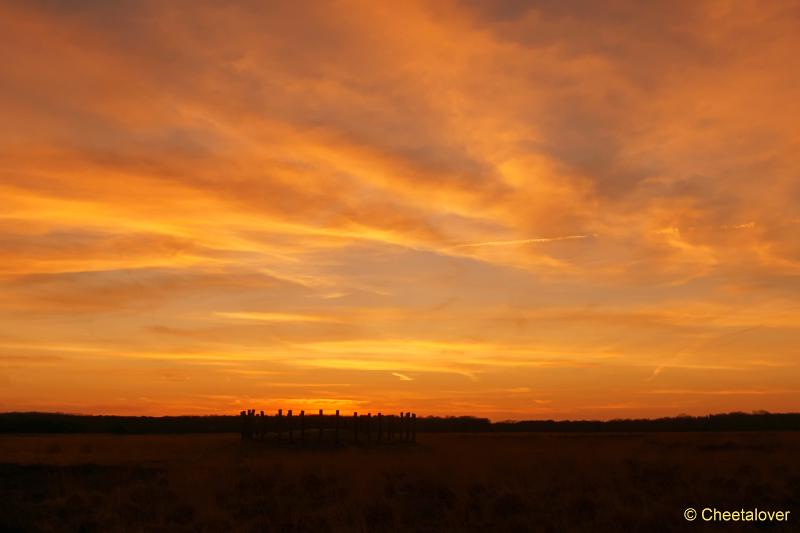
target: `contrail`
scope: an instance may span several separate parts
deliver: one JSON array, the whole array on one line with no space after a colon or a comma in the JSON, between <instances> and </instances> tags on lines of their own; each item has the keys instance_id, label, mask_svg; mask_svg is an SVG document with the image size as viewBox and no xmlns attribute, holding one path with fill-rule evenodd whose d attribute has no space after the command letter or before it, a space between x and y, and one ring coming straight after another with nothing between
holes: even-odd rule
<instances>
[{"instance_id":1,"label":"contrail","mask_svg":"<svg viewBox=\"0 0 800 533\"><path fill-rule=\"evenodd\" d=\"M462 244L454 246L454 248L472 247L491 246L505 246L529 244L544 243L559 241L585 239L596 236L596 234L589 235L573 235L548 238L536 238L516 240L494 241L489 241L483 242Z\"/></svg>"}]
</instances>

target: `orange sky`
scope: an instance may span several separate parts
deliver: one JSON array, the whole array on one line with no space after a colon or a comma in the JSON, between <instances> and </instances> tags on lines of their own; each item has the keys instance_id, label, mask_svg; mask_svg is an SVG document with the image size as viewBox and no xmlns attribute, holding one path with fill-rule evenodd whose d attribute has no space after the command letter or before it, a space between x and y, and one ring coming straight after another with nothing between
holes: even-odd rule
<instances>
[{"instance_id":1,"label":"orange sky","mask_svg":"<svg viewBox=\"0 0 800 533\"><path fill-rule=\"evenodd\" d=\"M479 415L495 419L656 416L761 409L800 410L800 134L799 7L778 2L494 2L481 0L412 2L68 2L20 0L0 5L0 410L53 410L93 413L236 413L242 408L307 408Z\"/></svg>"}]
</instances>

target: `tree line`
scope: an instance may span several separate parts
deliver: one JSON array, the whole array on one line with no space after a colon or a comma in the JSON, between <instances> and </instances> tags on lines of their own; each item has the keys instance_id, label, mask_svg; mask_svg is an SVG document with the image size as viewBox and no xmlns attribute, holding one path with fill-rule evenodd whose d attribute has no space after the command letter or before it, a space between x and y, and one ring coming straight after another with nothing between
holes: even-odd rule
<instances>
[{"instance_id":1,"label":"tree line","mask_svg":"<svg viewBox=\"0 0 800 533\"><path fill-rule=\"evenodd\" d=\"M416 430L421 433L558 432L681 432L706 431L800 431L800 413L768 413L764 412L748 413L736 412L703 416L683 416L652 419L619 419L606 421L588 420L533 420L492 422L486 418L466 416L444 416L416 417ZM0 413L0 433L83 433L150 434L227 433L241 433L241 415L179 416L150 417L144 416L83 415L59 413L21 412Z\"/></svg>"}]
</instances>

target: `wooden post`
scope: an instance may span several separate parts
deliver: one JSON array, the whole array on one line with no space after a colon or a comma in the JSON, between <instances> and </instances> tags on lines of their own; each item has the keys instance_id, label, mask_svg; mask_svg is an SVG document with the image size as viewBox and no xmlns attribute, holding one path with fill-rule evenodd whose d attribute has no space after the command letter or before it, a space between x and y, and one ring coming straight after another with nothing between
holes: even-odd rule
<instances>
[{"instance_id":1,"label":"wooden post","mask_svg":"<svg viewBox=\"0 0 800 533\"><path fill-rule=\"evenodd\" d=\"M338 409L335 412L335 445L338 446L339 444L339 440L340 418L340 413Z\"/></svg>"},{"instance_id":2,"label":"wooden post","mask_svg":"<svg viewBox=\"0 0 800 533\"><path fill-rule=\"evenodd\" d=\"M399 418L399 423L398 427L399 433L399 440L403 441L404 435L404 412L401 412Z\"/></svg>"},{"instance_id":3,"label":"wooden post","mask_svg":"<svg viewBox=\"0 0 800 533\"><path fill-rule=\"evenodd\" d=\"M287 413L287 421L288 433L289 443L293 442L292 411L293 410L288 410Z\"/></svg>"},{"instance_id":4,"label":"wooden post","mask_svg":"<svg viewBox=\"0 0 800 533\"><path fill-rule=\"evenodd\" d=\"M379 412L377 415L377 442L381 443L382 439L382 414Z\"/></svg>"},{"instance_id":5,"label":"wooden post","mask_svg":"<svg viewBox=\"0 0 800 533\"><path fill-rule=\"evenodd\" d=\"M354 443L358 443L358 413L354 411L353 418L353 425L354 439Z\"/></svg>"},{"instance_id":6,"label":"wooden post","mask_svg":"<svg viewBox=\"0 0 800 533\"><path fill-rule=\"evenodd\" d=\"M300 410L300 426L301 438L301 442L305 443L305 423L304 410Z\"/></svg>"},{"instance_id":7,"label":"wooden post","mask_svg":"<svg viewBox=\"0 0 800 533\"><path fill-rule=\"evenodd\" d=\"M393 432L392 425L393 415L387 415L387 441L391 442L393 438L393 437L392 430Z\"/></svg>"},{"instance_id":8,"label":"wooden post","mask_svg":"<svg viewBox=\"0 0 800 533\"><path fill-rule=\"evenodd\" d=\"M366 438L367 444L369 444L371 440L371 413L367 413L366 428Z\"/></svg>"},{"instance_id":9,"label":"wooden post","mask_svg":"<svg viewBox=\"0 0 800 533\"><path fill-rule=\"evenodd\" d=\"M321 443L323 436L323 409L319 409L319 418L318 435L318 439Z\"/></svg>"},{"instance_id":10,"label":"wooden post","mask_svg":"<svg viewBox=\"0 0 800 533\"><path fill-rule=\"evenodd\" d=\"M416 413L412 413L411 425L412 437L412 442L416 442Z\"/></svg>"},{"instance_id":11,"label":"wooden post","mask_svg":"<svg viewBox=\"0 0 800 533\"><path fill-rule=\"evenodd\" d=\"M282 418L283 416L282 409L278 409L278 414L276 420L276 426L277 438L279 441L282 440Z\"/></svg>"},{"instance_id":12,"label":"wooden post","mask_svg":"<svg viewBox=\"0 0 800 533\"><path fill-rule=\"evenodd\" d=\"M243 409L240 413L241 427L241 439L243 442L247 440L247 420L246 415L244 410Z\"/></svg>"},{"instance_id":13,"label":"wooden post","mask_svg":"<svg viewBox=\"0 0 800 533\"><path fill-rule=\"evenodd\" d=\"M410 442L411 432L411 414L410 412L406 412L406 422L405 426L406 434L405 440Z\"/></svg>"}]
</instances>

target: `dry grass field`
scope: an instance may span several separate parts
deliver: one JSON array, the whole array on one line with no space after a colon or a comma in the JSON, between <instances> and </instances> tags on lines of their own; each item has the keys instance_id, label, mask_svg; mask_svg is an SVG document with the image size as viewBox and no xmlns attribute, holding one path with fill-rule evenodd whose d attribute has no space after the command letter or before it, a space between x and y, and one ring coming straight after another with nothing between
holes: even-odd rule
<instances>
[{"instance_id":1,"label":"dry grass field","mask_svg":"<svg viewBox=\"0 0 800 533\"><path fill-rule=\"evenodd\" d=\"M682 516L686 507L753 508L793 511L789 521L771 525L770 530L800 530L800 433L505 434L420 434L418 445L375 448L311 449L268 448L256 443L244 447L235 435L126 436L98 435L0 436L0 531L474 531L478 532L525 531L737 531L761 529L753 523L688 523Z\"/></svg>"}]
</instances>

